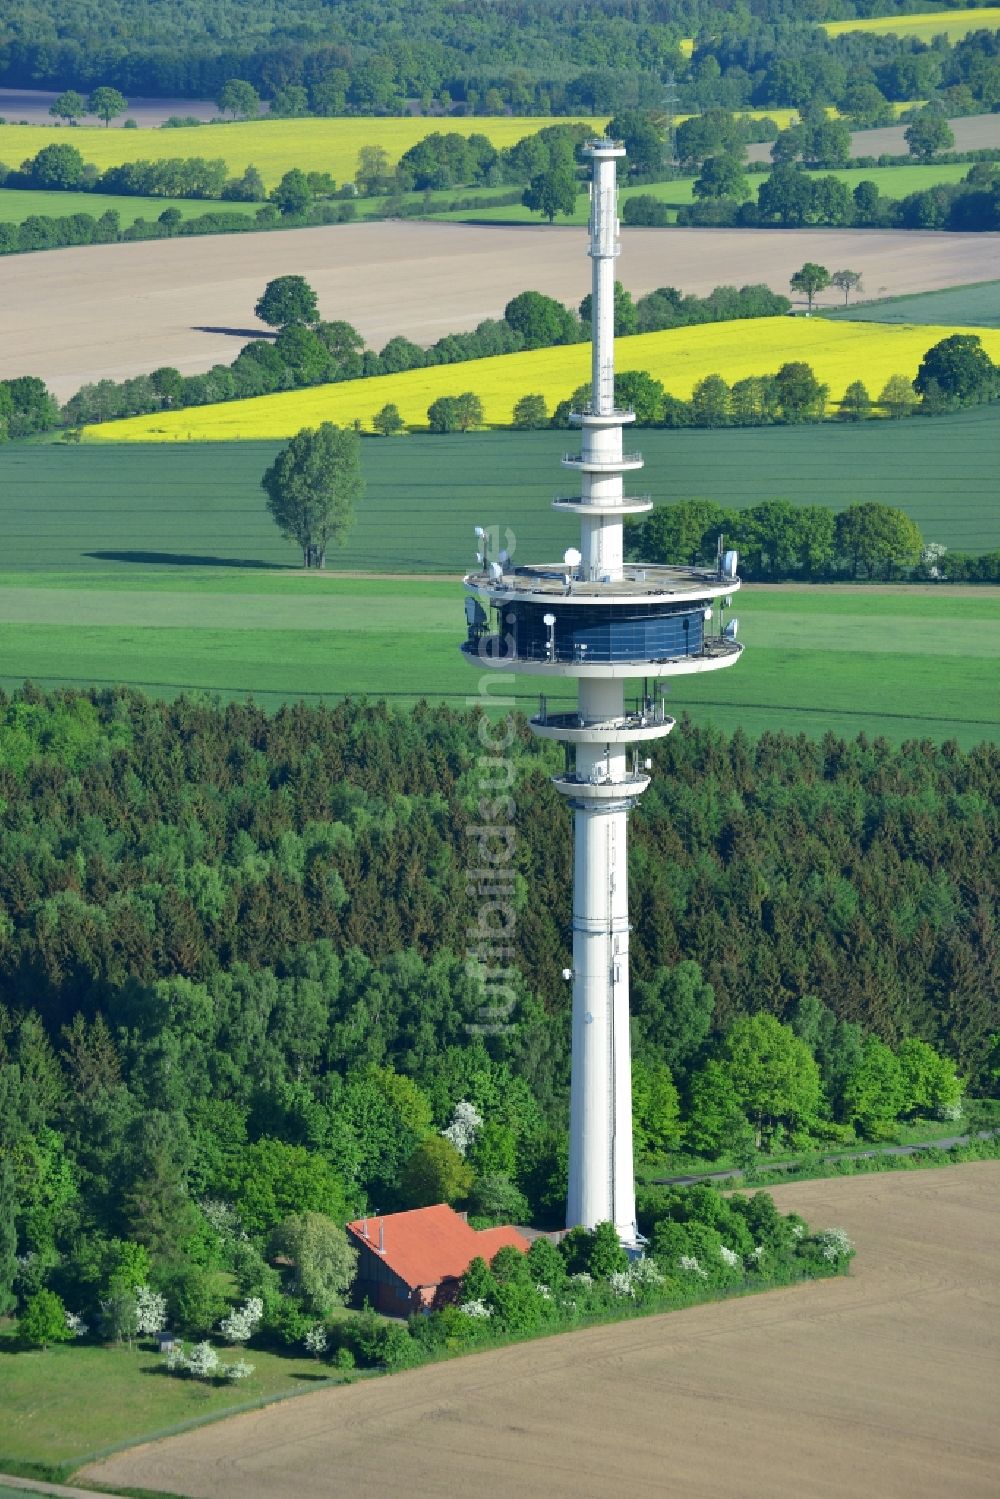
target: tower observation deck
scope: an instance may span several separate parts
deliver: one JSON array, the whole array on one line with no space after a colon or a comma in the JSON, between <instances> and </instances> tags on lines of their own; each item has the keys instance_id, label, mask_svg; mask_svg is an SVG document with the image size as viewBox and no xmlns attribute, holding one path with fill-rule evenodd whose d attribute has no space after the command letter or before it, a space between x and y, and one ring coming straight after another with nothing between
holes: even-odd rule
<instances>
[{"instance_id":1,"label":"tower observation deck","mask_svg":"<svg viewBox=\"0 0 1000 1499\"><path fill-rule=\"evenodd\" d=\"M525 674L577 680L577 710L552 714L543 698L531 732L566 745L566 770L553 781L574 813L573 964L571 1112L567 1227L613 1221L625 1246L637 1245L633 1157L629 1015L629 936L627 872L627 817L650 781L644 747L674 729L657 683L671 677L732 667L742 654L734 619L724 625L725 613L739 584L735 553L726 553L714 570L624 562L623 517L651 510L649 499L625 497L623 477L642 468L641 454L624 451L623 431L635 414L616 408L614 381L614 267L620 251L616 175L624 146L599 138L584 148L592 163L589 254L592 260L592 378L589 404L571 418L582 429L580 453L565 456L563 466L580 473L581 495L553 501L557 511L580 516L580 542L559 561L514 567L502 557L466 576L467 657ZM627 682L644 684L637 701L625 705Z\"/></svg>"}]
</instances>

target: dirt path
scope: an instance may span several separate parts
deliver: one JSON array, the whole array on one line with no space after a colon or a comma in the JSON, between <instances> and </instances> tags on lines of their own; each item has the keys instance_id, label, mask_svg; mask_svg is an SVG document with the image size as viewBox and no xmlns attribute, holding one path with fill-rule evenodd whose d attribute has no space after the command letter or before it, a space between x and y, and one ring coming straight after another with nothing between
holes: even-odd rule
<instances>
[{"instance_id":1,"label":"dirt path","mask_svg":"<svg viewBox=\"0 0 1000 1499\"><path fill-rule=\"evenodd\" d=\"M460 1493L468 1499L600 1499L632 1493L685 1499L935 1499L948 1492L966 1499L995 1499L1000 1450L995 1404L1000 1358L1000 1163L984 1162L940 1170L799 1184L772 1193L783 1210L799 1210L818 1226L842 1224L861 1246L852 1277L526 1344L378 1381L312 1395L113 1456L77 1476L110 1487L161 1489L205 1499L316 1499L359 1493L429 1499Z\"/></svg>"},{"instance_id":2,"label":"dirt path","mask_svg":"<svg viewBox=\"0 0 1000 1499\"><path fill-rule=\"evenodd\" d=\"M575 306L590 288L585 232L581 228L511 227L379 222L334 227L76 248L4 258L0 263L0 305L4 310L4 335L0 348L0 379L29 373L43 377L61 400L99 378L124 379L168 364L190 374L233 359L245 342L263 332L252 310L267 281L281 274L302 273L316 289L324 318L350 320L376 349L397 333L426 344L500 314L510 297L530 286ZM791 273L808 260L859 268L869 296L916 292L987 279L995 275L1000 235L848 230L627 230L621 276L636 295L667 284L704 295L717 284L764 282L785 293Z\"/></svg>"}]
</instances>

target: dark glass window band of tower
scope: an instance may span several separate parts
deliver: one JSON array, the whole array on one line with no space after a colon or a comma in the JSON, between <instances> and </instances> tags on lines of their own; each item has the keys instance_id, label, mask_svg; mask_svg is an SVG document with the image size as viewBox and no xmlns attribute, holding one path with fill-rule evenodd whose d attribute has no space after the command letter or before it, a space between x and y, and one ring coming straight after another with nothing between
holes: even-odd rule
<instances>
[{"instance_id":1,"label":"dark glass window band of tower","mask_svg":"<svg viewBox=\"0 0 1000 1499\"><path fill-rule=\"evenodd\" d=\"M626 1247L637 1248L633 1159L629 1022L629 928L627 894L627 819L630 808L650 783L643 747L675 727L655 683L684 674L734 666L741 653L736 619L726 615L739 584L736 553L725 552L714 569L624 563L622 518L650 510L650 500L624 495L624 475L642 469L641 455L623 450L623 428L634 421L633 412L614 409L614 271L619 249L616 172L624 147L602 138L585 147L592 164L589 254L592 260L592 391L590 405L571 418L581 429L581 452L564 457L563 466L580 474L581 496L553 502L557 511L580 516L580 547L568 547L561 561L515 566L503 554L466 576L467 658L520 673L577 680L577 709L553 714L544 699L531 731L567 745L567 770L553 781L574 812L572 1055L568 1227L612 1221Z\"/></svg>"}]
</instances>

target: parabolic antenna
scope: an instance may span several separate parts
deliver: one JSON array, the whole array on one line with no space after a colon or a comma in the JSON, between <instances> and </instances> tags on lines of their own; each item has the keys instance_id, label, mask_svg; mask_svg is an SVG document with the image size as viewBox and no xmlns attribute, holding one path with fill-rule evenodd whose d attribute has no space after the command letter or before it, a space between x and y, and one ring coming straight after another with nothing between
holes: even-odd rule
<instances>
[{"instance_id":1,"label":"parabolic antenna","mask_svg":"<svg viewBox=\"0 0 1000 1499\"><path fill-rule=\"evenodd\" d=\"M556 622L556 616L551 613L546 613L543 617L543 623L550 628L554 626Z\"/></svg>"},{"instance_id":2,"label":"parabolic antenna","mask_svg":"<svg viewBox=\"0 0 1000 1499\"><path fill-rule=\"evenodd\" d=\"M734 550L730 550L725 553L723 561L723 574L729 578L735 578L736 574L738 559L738 553Z\"/></svg>"},{"instance_id":3,"label":"parabolic antenna","mask_svg":"<svg viewBox=\"0 0 1000 1499\"><path fill-rule=\"evenodd\" d=\"M712 606L706 606L704 609L704 620L707 622L711 621L713 614Z\"/></svg>"},{"instance_id":4,"label":"parabolic antenna","mask_svg":"<svg viewBox=\"0 0 1000 1499\"><path fill-rule=\"evenodd\" d=\"M564 562L566 566L572 569L580 565L582 559L582 555L579 550L574 547L569 547L564 554Z\"/></svg>"},{"instance_id":5,"label":"parabolic antenna","mask_svg":"<svg viewBox=\"0 0 1000 1499\"><path fill-rule=\"evenodd\" d=\"M737 635L739 622L737 617L733 617L726 625L723 632L726 637L731 639L735 639Z\"/></svg>"}]
</instances>

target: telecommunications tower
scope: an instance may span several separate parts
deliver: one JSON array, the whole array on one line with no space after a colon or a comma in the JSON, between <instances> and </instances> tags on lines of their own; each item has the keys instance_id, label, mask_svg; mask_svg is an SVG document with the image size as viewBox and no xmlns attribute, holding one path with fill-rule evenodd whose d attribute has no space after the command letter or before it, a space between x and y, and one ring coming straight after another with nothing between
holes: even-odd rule
<instances>
[{"instance_id":1,"label":"telecommunications tower","mask_svg":"<svg viewBox=\"0 0 1000 1499\"><path fill-rule=\"evenodd\" d=\"M614 265L619 252L616 169L626 150L619 142L598 138L584 148L592 161L589 253L592 258L592 383L589 403L571 419L582 428L581 452L564 456L562 464L581 476L581 494L554 500L556 512L580 516L582 538L558 562L513 566L504 553L492 560L483 552L478 570L466 576L467 657L518 672L577 682L578 700L574 710L554 712L544 696L529 727L539 737L563 742L567 767L553 782L574 812L573 963L571 1110L567 1227L613 1221L625 1246L638 1244L634 1186L629 1019L629 936L626 841L628 812L651 780L643 748L675 727L665 710L663 678L730 667L739 659L736 618L725 618L739 584L735 552L721 553L713 569L623 562L623 518L651 510L650 498L624 496L623 476L643 468L640 454L623 452L623 430L635 413L616 408L614 376ZM625 702L626 683L633 683L634 701Z\"/></svg>"}]
</instances>

